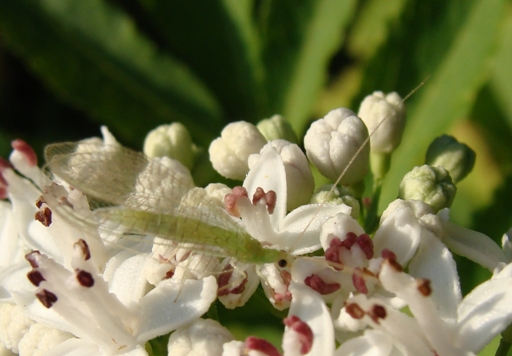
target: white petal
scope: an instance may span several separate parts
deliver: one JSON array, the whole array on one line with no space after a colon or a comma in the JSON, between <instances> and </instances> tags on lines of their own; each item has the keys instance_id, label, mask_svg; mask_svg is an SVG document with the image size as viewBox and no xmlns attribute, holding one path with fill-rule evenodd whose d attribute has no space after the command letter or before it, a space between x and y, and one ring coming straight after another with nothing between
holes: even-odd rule
<instances>
[{"instance_id":1,"label":"white petal","mask_svg":"<svg viewBox=\"0 0 512 356\"><path fill-rule=\"evenodd\" d=\"M424 230L421 238L421 242L416 254L409 265L409 273L416 278L423 278L431 280L432 294L430 295L436 303L438 312L443 319L448 318L453 321L457 319L456 310L458 305L462 299L459 280L455 262L449 250L429 231Z\"/></svg>"},{"instance_id":2,"label":"white petal","mask_svg":"<svg viewBox=\"0 0 512 356\"><path fill-rule=\"evenodd\" d=\"M421 227L416 218L412 210L408 208L399 208L385 218L382 222L373 239L375 255L379 256L384 249L386 248L392 251L396 254L398 264L405 265L411 259L419 245L421 236Z\"/></svg>"},{"instance_id":3,"label":"white petal","mask_svg":"<svg viewBox=\"0 0 512 356\"><path fill-rule=\"evenodd\" d=\"M391 354L393 347L392 340L390 336L379 331L370 330L366 330L363 336L353 338L344 343L338 348L334 354L334 356L386 356Z\"/></svg>"},{"instance_id":4,"label":"white petal","mask_svg":"<svg viewBox=\"0 0 512 356\"><path fill-rule=\"evenodd\" d=\"M442 241L455 253L465 257L475 262L492 271L496 268L499 262L508 262L502 249L490 238L483 234L454 224L447 220L444 225L446 236Z\"/></svg>"},{"instance_id":5,"label":"white petal","mask_svg":"<svg viewBox=\"0 0 512 356\"><path fill-rule=\"evenodd\" d=\"M118 266L116 262L116 268L111 272L109 267L114 264L113 260L117 257L122 258L120 255L132 254L130 251L125 251L112 258L107 265L104 278L106 278L112 272L112 277L108 280L109 284L109 291L115 294L123 304L128 305L132 303L137 303L143 296L146 290L147 281L143 272L147 256L140 255L136 255L124 260Z\"/></svg>"},{"instance_id":6,"label":"white petal","mask_svg":"<svg viewBox=\"0 0 512 356\"><path fill-rule=\"evenodd\" d=\"M332 355L334 350L334 331L330 313L321 296L310 288L292 281L290 285L290 290L293 296L292 303L290 308L289 315L293 315L297 316L303 321L307 323L312 330L314 335L312 350L307 355Z\"/></svg>"},{"instance_id":7,"label":"white petal","mask_svg":"<svg viewBox=\"0 0 512 356\"><path fill-rule=\"evenodd\" d=\"M512 321L512 278L500 278L490 280L480 285L467 295L461 303L458 310L460 330L458 338L458 343L471 351L478 352L498 334L506 328Z\"/></svg>"},{"instance_id":8,"label":"white petal","mask_svg":"<svg viewBox=\"0 0 512 356\"><path fill-rule=\"evenodd\" d=\"M287 192L286 175L284 165L281 156L277 153L276 149L267 143L262 149L258 160L252 165L243 185L247 190L250 200L259 186L266 192L273 190L276 194L276 205L274 211L270 216L271 223L276 231L279 224L286 215L287 199Z\"/></svg>"},{"instance_id":9,"label":"white petal","mask_svg":"<svg viewBox=\"0 0 512 356\"><path fill-rule=\"evenodd\" d=\"M310 204L299 207L288 214L279 227L282 234L285 238L280 243L280 247L295 255L299 255L315 251L321 247L320 238L320 232L326 220L338 214L350 214L351 208L344 204L339 205L327 204Z\"/></svg>"},{"instance_id":10,"label":"white petal","mask_svg":"<svg viewBox=\"0 0 512 356\"><path fill-rule=\"evenodd\" d=\"M210 276L202 280L195 280L177 281L170 279L162 281L157 287L141 299L140 306L143 317L142 324L139 329L138 341L142 342L167 333L177 328L198 318L206 312L217 296L217 283L214 277Z\"/></svg>"}]
</instances>

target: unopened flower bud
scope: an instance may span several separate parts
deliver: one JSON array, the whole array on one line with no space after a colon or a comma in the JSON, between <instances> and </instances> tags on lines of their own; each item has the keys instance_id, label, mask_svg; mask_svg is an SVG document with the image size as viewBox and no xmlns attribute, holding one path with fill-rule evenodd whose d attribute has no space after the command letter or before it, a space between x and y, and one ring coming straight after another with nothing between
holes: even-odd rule
<instances>
[{"instance_id":1,"label":"unopened flower bud","mask_svg":"<svg viewBox=\"0 0 512 356\"><path fill-rule=\"evenodd\" d=\"M257 125L258 130L262 133L266 140L270 141L274 140L281 139L294 143L297 143L297 137L290 124L283 116L279 115L275 115L268 119L261 120Z\"/></svg>"},{"instance_id":2,"label":"unopened flower bud","mask_svg":"<svg viewBox=\"0 0 512 356\"><path fill-rule=\"evenodd\" d=\"M254 125L241 121L227 125L223 130L220 137L214 140L211 144L209 150L210 159L215 170L223 176L232 179L243 180L249 169L248 164L248 157L252 154L259 153L261 149L267 142L263 136Z\"/></svg>"},{"instance_id":3,"label":"unopened flower bud","mask_svg":"<svg viewBox=\"0 0 512 356\"><path fill-rule=\"evenodd\" d=\"M308 157L323 175L335 182L343 172L343 177L339 183L343 185L352 185L361 181L368 171L370 146L364 142L368 137L368 131L362 120L358 117L351 110L344 108L341 108L330 111L325 117L314 122L307 132L304 138L304 143ZM350 162L348 169L344 171ZM358 151L362 146L362 150Z\"/></svg>"},{"instance_id":4,"label":"unopened flower bud","mask_svg":"<svg viewBox=\"0 0 512 356\"><path fill-rule=\"evenodd\" d=\"M334 204L344 204L349 206L352 208L351 213L352 218L357 219L359 218L360 207L359 202L354 196L355 195L351 188L343 186L334 186L331 184L327 184L329 185L324 185L315 191L310 201L311 204L321 204L325 203Z\"/></svg>"},{"instance_id":5,"label":"unopened flower bud","mask_svg":"<svg viewBox=\"0 0 512 356\"><path fill-rule=\"evenodd\" d=\"M454 137L447 135L442 135L434 140L430 145L427 151L425 163L431 166L442 166L448 171L454 183L459 182L469 174L475 165L476 154L470 147L463 143L459 143Z\"/></svg>"},{"instance_id":6,"label":"unopened flower bud","mask_svg":"<svg viewBox=\"0 0 512 356\"><path fill-rule=\"evenodd\" d=\"M400 96L395 91L386 95L382 91L377 91L370 95L366 96L362 102L359 109L358 116L363 120L367 127L370 134L371 151L390 154L400 143L405 126L405 109Z\"/></svg>"},{"instance_id":7,"label":"unopened flower bud","mask_svg":"<svg viewBox=\"0 0 512 356\"><path fill-rule=\"evenodd\" d=\"M456 187L446 169L442 167L433 167L426 165L415 168L404 176L403 180L400 184L399 197L404 200L420 200L430 205L436 214L441 208L450 207L456 192Z\"/></svg>"},{"instance_id":8,"label":"unopened flower bud","mask_svg":"<svg viewBox=\"0 0 512 356\"><path fill-rule=\"evenodd\" d=\"M211 319L198 319L192 323L178 329L172 334L168 342L168 354L179 355L201 354L206 355L221 355L224 343L232 341L234 338L230 332L218 322Z\"/></svg>"},{"instance_id":9,"label":"unopened flower bud","mask_svg":"<svg viewBox=\"0 0 512 356\"><path fill-rule=\"evenodd\" d=\"M287 210L292 210L300 206L308 203L314 191L314 179L307 159L302 150L296 144L283 140L275 140L268 143L274 148L281 157L284 165L286 177L287 189ZM249 156L249 167L253 167L260 158L259 154Z\"/></svg>"},{"instance_id":10,"label":"unopened flower bud","mask_svg":"<svg viewBox=\"0 0 512 356\"><path fill-rule=\"evenodd\" d=\"M153 158L166 156L177 160L189 169L193 169L195 156L198 149L193 143L190 134L183 124L176 122L169 125L162 125L149 132L145 139L143 151L148 157Z\"/></svg>"}]
</instances>

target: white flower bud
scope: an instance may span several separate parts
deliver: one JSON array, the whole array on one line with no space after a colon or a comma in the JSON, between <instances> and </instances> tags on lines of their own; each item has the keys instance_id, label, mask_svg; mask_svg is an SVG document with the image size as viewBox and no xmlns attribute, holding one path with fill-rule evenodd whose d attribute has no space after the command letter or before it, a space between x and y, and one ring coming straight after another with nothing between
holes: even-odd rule
<instances>
[{"instance_id":1,"label":"white flower bud","mask_svg":"<svg viewBox=\"0 0 512 356\"><path fill-rule=\"evenodd\" d=\"M198 319L190 325L178 329L170 336L168 344L168 355L178 356L183 355L221 355L224 343L232 341L234 337L228 330L212 319Z\"/></svg>"},{"instance_id":2,"label":"white flower bud","mask_svg":"<svg viewBox=\"0 0 512 356\"><path fill-rule=\"evenodd\" d=\"M456 193L456 187L447 171L442 167L432 167L424 165L420 167L416 167L411 171L405 175L400 185L399 194L399 198L406 200L420 200L430 205L435 212L446 207L450 207Z\"/></svg>"},{"instance_id":3,"label":"white flower bud","mask_svg":"<svg viewBox=\"0 0 512 356\"><path fill-rule=\"evenodd\" d=\"M223 176L227 178L234 179L243 180L249 169L248 164L248 158L251 154L258 153L267 142L263 136L254 125L241 121L227 125L223 130L220 138L215 139L211 144L209 150L210 159L215 170Z\"/></svg>"},{"instance_id":4,"label":"white flower bud","mask_svg":"<svg viewBox=\"0 0 512 356\"><path fill-rule=\"evenodd\" d=\"M355 156L356 153L368 137L368 131L362 120L358 117L351 110L344 108L339 108L328 113L325 117L314 122L308 130L304 139L304 143L308 157L319 170L321 174L333 181L337 180L352 159L354 159L342 178L339 184L346 185L352 185L362 180L368 170L370 148L368 144L364 145L360 152Z\"/></svg>"},{"instance_id":5,"label":"white flower bud","mask_svg":"<svg viewBox=\"0 0 512 356\"><path fill-rule=\"evenodd\" d=\"M180 123L176 122L169 125L162 125L149 132L145 139L143 151L150 158L166 156L178 160L189 169L193 169L195 154L198 149L193 143L190 135L185 126Z\"/></svg>"},{"instance_id":6,"label":"white flower bud","mask_svg":"<svg viewBox=\"0 0 512 356\"><path fill-rule=\"evenodd\" d=\"M400 144L405 125L405 109L400 96L395 91L386 95L382 91L377 91L370 95L365 97L360 106L358 116L363 120L371 134L370 138L371 148L371 152L390 153Z\"/></svg>"},{"instance_id":7,"label":"white flower bud","mask_svg":"<svg viewBox=\"0 0 512 356\"><path fill-rule=\"evenodd\" d=\"M314 179L306 157L302 151L297 145L284 140L274 140L269 143L277 152L282 158L285 170L287 187L287 210L292 210L300 206L308 203L312 195L314 188ZM248 162L251 169L260 158L260 154L255 154L250 156Z\"/></svg>"},{"instance_id":8,"label":"white flower bud","mask_svg":"<svg viewBox=\"0 0 512 356\"><path fill-rule=\"evenodd\" d=\"M270 118L262 120L256 125L258 129L268 141L283 139L293 143L297 143L297 139L296 135L288 121L284 117L280 115L275 115Z\"/></svg>"},{"instance_id":9,"label":"white flower bud","mask_svg":"<svg viewBox=\"0 0 512 356\"><path fill-rule=\"evenodd\" d=\"M73 337L73 335L63 331L39 323L35 323L30 328L20 341L19 346L19 351L20 355L34 355L34 356L47 354L55 347L61 343Z\"/></svg>"},{"instance_id":10,"label":"white flower bud","mask_svg":"<svg viewBox=\"0 0 512 356\"><path fill-rule=\"evenodd\" d=\"M352 208L350 214L352 218L357 219L359 218L360 206L359 201L353 196L355 195L351 188L343 186L341 187L335 185L334 189L332 184L327 184L329 185L324 185L315 191L310 201L311 204L322 204L326 203L342 205L343 204L347 205Z\"/></svg>"}]
</instances>

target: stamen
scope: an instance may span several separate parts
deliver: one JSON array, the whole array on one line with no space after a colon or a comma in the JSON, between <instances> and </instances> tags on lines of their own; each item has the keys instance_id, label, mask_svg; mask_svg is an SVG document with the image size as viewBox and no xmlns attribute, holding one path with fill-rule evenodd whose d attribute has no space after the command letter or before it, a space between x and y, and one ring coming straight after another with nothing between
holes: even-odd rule
<instances>
[{"instance_id":1,"label":"stamen","mask_svg":"<svg viewBox=\"0 0 512 356\"><path fill-rule=\"evenodd\" d=\"M350 303L345 306L345 310L352 318L357 319L361 319L364 317L365 313L365 312L358 304L354 303Z\"/></svg>"},{"instance_id":2,"label":"stamen","mask_svg":"<svg viewBox=\"0 0 512 356\"><path fill-rule=\"evenodd\" d=\"M269 342L263 339L257 338L258 337L249 336L245 341L245 347L247 351L247 354L252 350L258 351L265 354L269 356L281 356L281 355L275 346L274 346Z\"/></svg>"},{"instance_id":3,"label":"stamen","mask_svg":"<svg viewBox=\"0 0 512 356\"><path fill-rule=\"evenodd\" d=\"M403 270L402 266L395 260L397 259L388 259L386 260L394 270L398 272L402 272Z\"/></svg>"},{"instance_id":4,"label":"stamen","mask_svg":"<svg viewBox=\"0 0 512 356\"><path fill-rule=\"evenodd\" d=\"M88 272L83 270L79 270L81 271L77 271L76 276L77 279L80 284L81 285L88 288L94 286L94 279L91 273Z\"/></svg>"},{"instance_id":5,"label":"stamen","mask_svg":"<svg viewBox=\"0 0 512 356\"><path fill-rule=\"evenodd\" d=\"M43 208L43 209L36 212L35 215L35 220L39 221L40 223L46 227L50 226L52 222L52 212L50 208L46 207Z\"/></svg>"},{"instance_id":6,"label":"stamen","mask_svg":"<svg viewBox=\"0 0 512 356\"><path fill-rule=\"evenodd\" d=\"M73 204L69 201L67 197L63 196L60 196L58 200L59 204L68 206L69 207L73 209L74 208ZM70 187L71 190L74 188Z\"/></svg>"},{"instance_id":7,"label":"stamen","mask_svg":"<svg viewBox=\"0 0 512 356\"><path fill-rule=\"evenodd\" d=\"M236 204L238 199L241 197L248 197L248 193L246 189L245 188L240 186L235 186L237 187L234 187L231 194L227 194L224 198L224 202L225 206L226 209L229 214L236 217L240 217L240 214Z\"/></svg>"},{"instance_id":8,"label":"stamen","mask_svg":"<svg viewBox=\"0 0 512 356\"><path fill-rule=\"evenodd\" d=\"M40 209L43 204L46 203L44 199L44 196L42 195L36 200L35 204L38 209Z\"/></svg>"},{"instance_id":9,"label":"stamen","mask_svg":"<svg viewBox=\"0 0 512 356\"><path fill-rule=\"evenodd\" d=\"M274 293L274 298L276 302L287 301L291 301L292 299L292 295L290 291L289 290L290 283L292 278L291 277L291 273L285 270L281 270L280 273L281 278L283 281L283 283L286 287L286 291L284 294L280 293L275 293L275 290Z\"/></svg>"},{"instance_id":10,"label":"stamen","mask_svg":"<svg viewBox=\"0 0 512 356\"><path fill-rule=\"evenodd\" d=\"M387 315L386 309L383 306L379 305L374 305L372 309L368 314L372 319L375 323L380 324L379 319L385 319Z\"/></svg>"},{"instance_id":11,"label":"stamen","mask_svg":"<svg viewBox=\"0 0 512 356\"><path fill-rule=\"evenodd\" d=\"M311 350L313 343L313 333L311 329L308 324L304 322L298 317L294 315L292 315L284 319L284 324L290 328L298 334L301 345L300 351L302 355L306 354Z\"/></svg>"},{"instance_id":12,"label":"stamen","mask_svg":"<svg viewBox=\"0 0 512 356\"><path fill-rule=\"evenodd\" d=\"M230 279L231 279L234 270L232 265L228 264L224 269L224 272L219 275L218 280L218 296L225 296L229 294L242 294L248 281L247 273L245 277L239 285L231 289L228 289Z\"/></svg>"},{"instance_id":13,"label":"stamen","mask_svg":"<svg viewBox=\"0 0 512 356\"><path fill-rule=\"evenodd\" d=\"M25 255L25 259L30 263L31 267L35 268L39 268L38 259L41 255L41 253L37 250L35 250Z\"/></svg>"},{"instance_id":14,"label":"stamen","mask_svg":"<svg viewBox=\"0 0 512 356\"><path fill-rule=\"evenodd\" d=\"M40 292L36 293L36 296L43 305L48 309L52 307L54 303L58 300L57 296L51 292L45 289L44 289Z\"/></svg>"},{"instance_id":15,"label":"stamen","mask_svg":"<svg viewBox=\"0 0 512 356\"><path fill-rule=\"evenodd\" d=\"M374 249L373 242L369 235L365 234L360 234L362 235L358 236L356 242L363 252L368 260L372 259L374 255Z\"/></svg>"},{"instance_id":16,"label":"stamen","mask_svg":"<svg viewBox=\"0 0 512 356\"><path fill-rule=\"evenodd\" d=\"M11 145L13 149L22 153L29 164L31 167L37 166L37 156L35 152L30 145L29 145L24 141L20 139L17 139L13 141L12 140Z\"/></svg>"},{"instance_id":17,"label":"stamen","mask_svg":"<svg viewBox=\"0 0 512 356\"><path fill-rule=\"evenodd\" d=\"M354 232L348 232L346 235L346 239L342 241L342 246L349 250L350 250L352 246L353 246L355 242L356 244L357 236Z\"/></svg>"},{"instance_id":18,"label":"stamen","mask_svg":"<svg viewBox=\"0 0 512 356\"><path fill-rule=\"evenodd\" d=\"M422 295L426 297L432 294L431 284L430 280L426 279L417 279L416 281L418 285L418 290Z\"/></svg>"},{"instance_id":19,"label":"stamen","mask_svg":"<svg viewBox=\"0 0 512 356\"><path fill-rule=\"evenodd\" d=\"M40 272L36 270L33 270L27 274L27 277L31 283L35 286L39 286L39 285L41 282L46 280Z\"/></svg>"},{"instance_id":20,"label":"stamen","mask_svg":"<svg viewBox=\"0 0 512 356\"><path fill-rule=\"evenodd\" d=\"M356 268L355 267L354 272L352 275L352 281L354 286L357 291L363 294L368 294L368 289L365 282L362 270L360 268Z\"/></svg>"},{"instance_id":21,"label":"stamen","mask_svg":"<svg viewBox=\"0 0 512 356\"><path fill-rule=\"evenodd\" d=\"M326 261L331 262L335 265L332 267L338 270L341 270L342 263L340 259L339 252L340 249L343 245L342 241L337 237L335 237L331 239L329 247L325 251L325 257Z\"/></svg>"},{"instance_id":22,"label":"stamen","mask_svg":"<svg viewBox=\"0 0 512 356\"><path fill-rule=\"evenodd\" d=\"M79 239L74 245L75 248L80 248L85 261L89 260L91 257L90 250L86 241L82 239Z\"/></svg>"},{"instance_id":23,"label":"stamen","mask_svg":"<svg viewBox=\"0 0 512 356\"><path fill-rule=\"evenodd\" d=\"M341 284L337 283L326 283L319 275L315 274L312 275L307 277L304 281L305 284L322 295L325 295L330 294L338 290L341 286Z\"/></svg>"},{"instance_id":24,"label":"stamen","mask_svg":"<svg viewBox=\"0 0 512 356\"><path fill-rule=\"evenodd\" d=\"M276 204L277 196L275 191L271 190L266 193L265 192L262 187L258 187L255 193L254 193L252 201L253 205L255 205L262 199L264 199L267 207L267 212L268 210L269 214L273 214Z\"/></svg>"},{"instance_id":25,"label":"stamen","mask_svg":"<svg viewBox=\"0 0 512 356\"><path fill-rule=\"evenodd\" d=\"M12 168L9 162L4 159L0 157L0 199L5 199L8 197L8 193L7 186L8 188L8 183L4 176L2 174L3 169Z\"/></svg>"},{"instance_id":26,"label":"stamen","mask_svg":"<svg viewBox=\"0 0 512 356\"><path fill-rule=\"evenodd\" d=\"M384 259L386 259L396 261L397 259L397 257L395 253L387 248L384 248L381 253L381 257Z\"/></svg>"}]
</instances>

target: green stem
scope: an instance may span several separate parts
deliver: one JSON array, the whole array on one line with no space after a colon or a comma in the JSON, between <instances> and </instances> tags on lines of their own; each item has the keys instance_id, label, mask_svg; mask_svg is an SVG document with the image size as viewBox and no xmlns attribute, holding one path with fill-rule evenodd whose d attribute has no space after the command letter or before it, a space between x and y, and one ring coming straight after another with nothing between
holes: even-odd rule
<instances>
[{"instance_id":1,"label":"green stem","mask_svg":"<svg viewBox=\"0 0 512 356\"><path fill-rule=\"evenodd\" d=\"M502 338L501 338L499 346L495 354L495 356L507 356L510 349L512 345Z\"/></svg>"},{"instance_id":2,"label":"green stem","mask_svg":"<svg viewBox=\"0 0 512 356\"><path fill-rule=\"evenodd\" d=\"M365 222L364 228L366 233L370 233L373 232L378 224L378 208L382 187L383 179L375 179L374 181L373 194L371 200L370 206L368 207Z\"/></svg>"}]
</instances>

